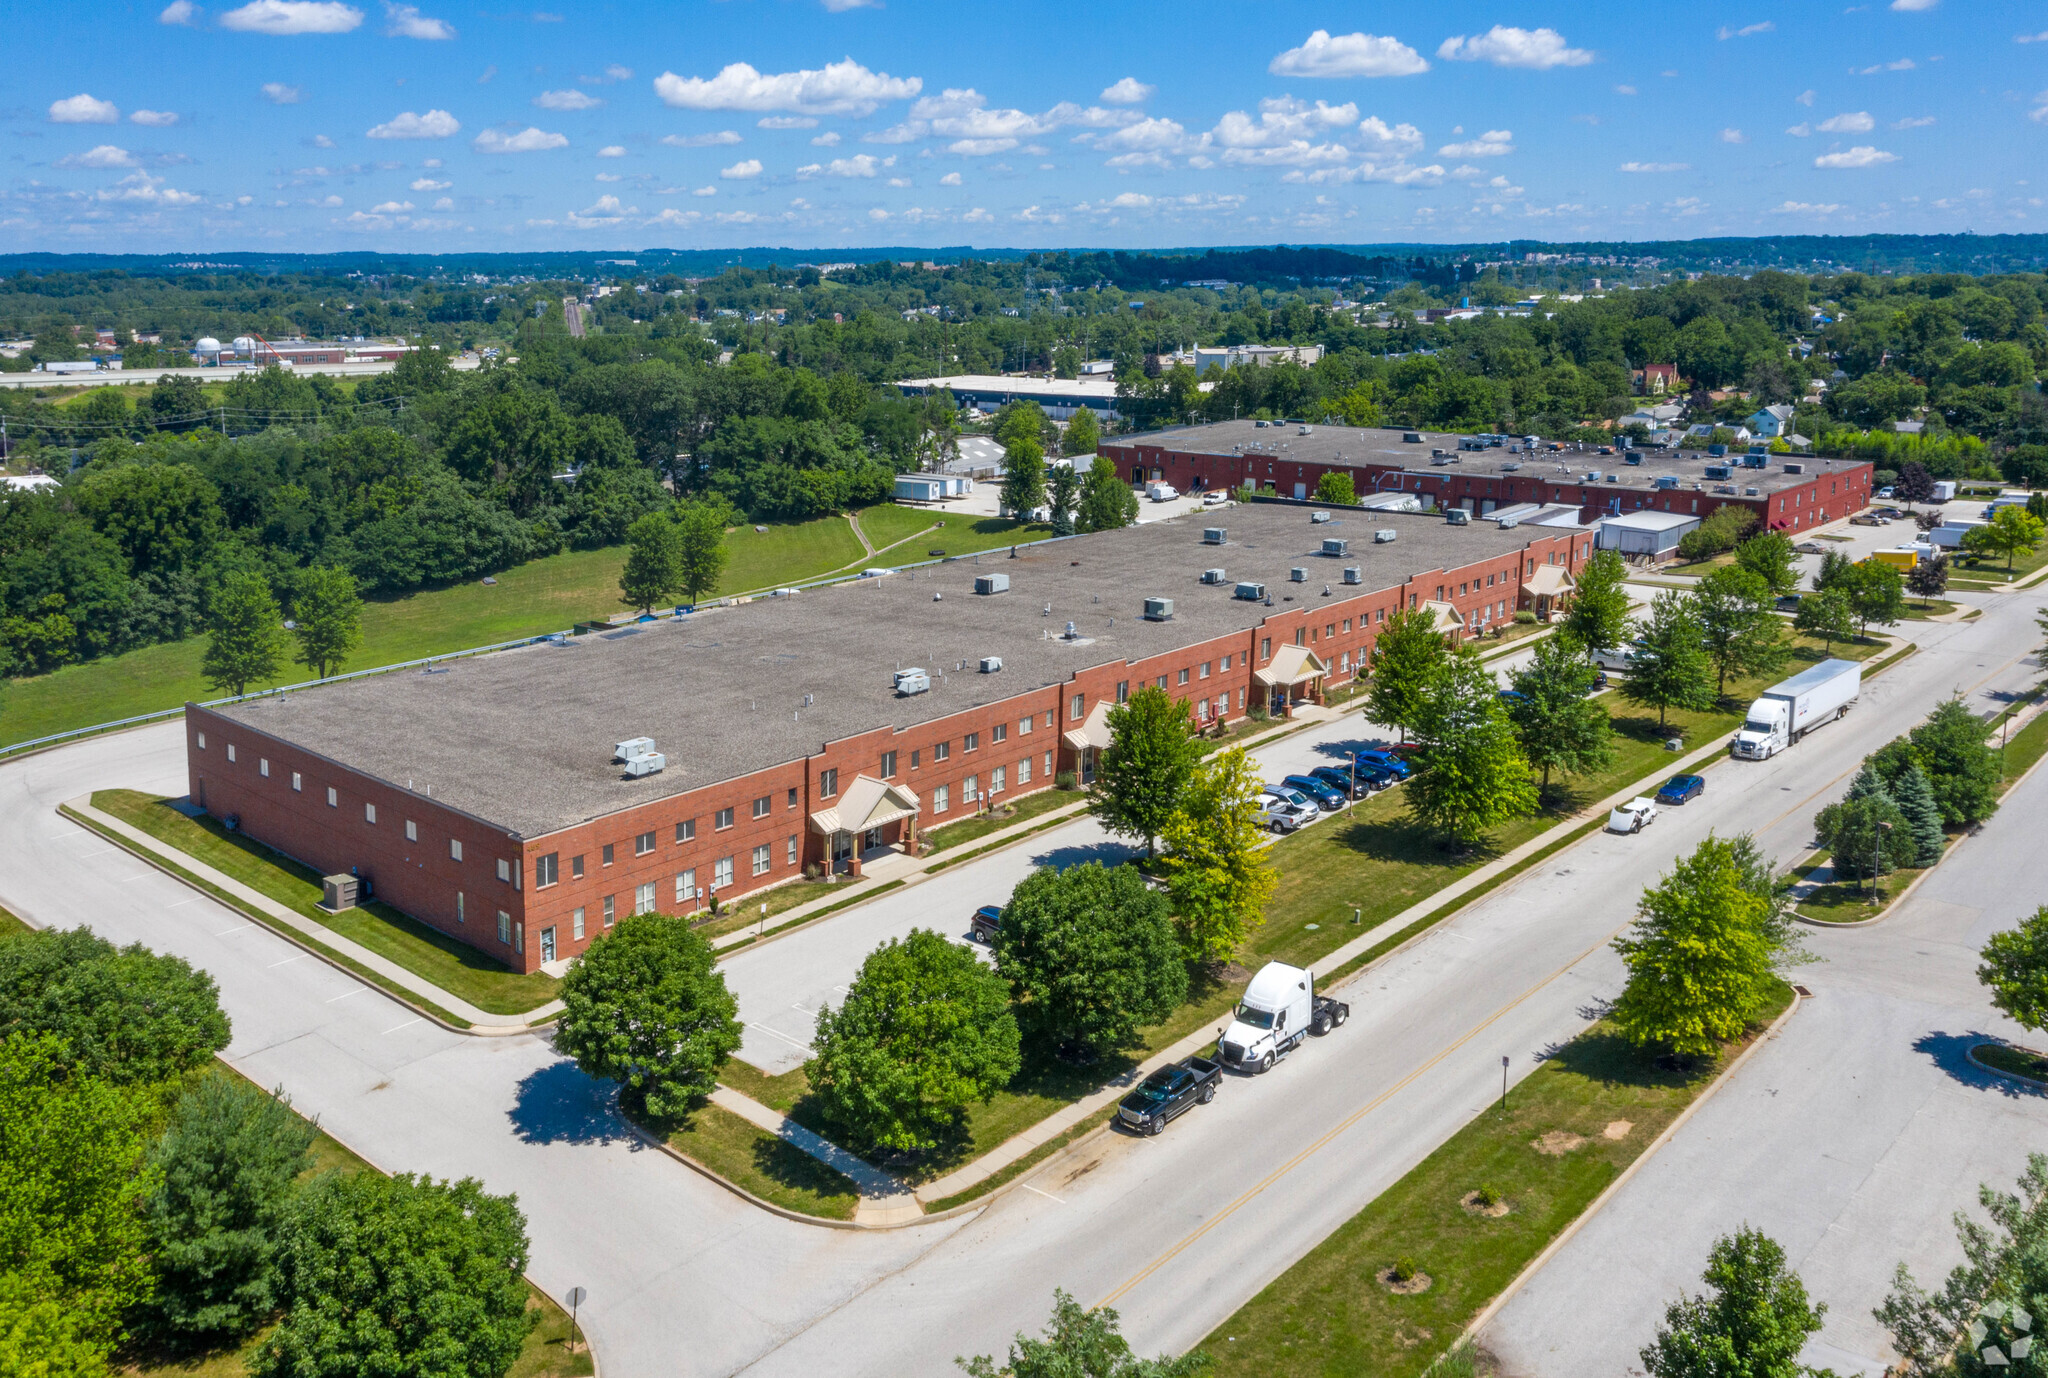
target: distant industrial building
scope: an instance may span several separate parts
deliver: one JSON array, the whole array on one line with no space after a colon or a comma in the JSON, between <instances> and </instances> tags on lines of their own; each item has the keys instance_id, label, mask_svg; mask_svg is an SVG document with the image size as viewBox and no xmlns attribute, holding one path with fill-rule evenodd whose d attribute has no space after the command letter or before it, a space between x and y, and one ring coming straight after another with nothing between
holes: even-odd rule
<instances>
[{"instance_id":1,"label":"distant industrial building","mask_svg":"<svg viewBox=\"0 0 2048 1378\"><path fill-rule=\"evenodd\" d=\"M896 384L905 396L921 396L943 391L951 392L957 406L992 412L1013 401L1034 401L1053 419L1067 420L1083 407L1093 410L1099 419L1112 420L1120 416L1116 408L1116 384L1111 377L1096 375L1071 380L993 375L961 375L950 377L905 380Z\"/></svg>"}]
</instances>

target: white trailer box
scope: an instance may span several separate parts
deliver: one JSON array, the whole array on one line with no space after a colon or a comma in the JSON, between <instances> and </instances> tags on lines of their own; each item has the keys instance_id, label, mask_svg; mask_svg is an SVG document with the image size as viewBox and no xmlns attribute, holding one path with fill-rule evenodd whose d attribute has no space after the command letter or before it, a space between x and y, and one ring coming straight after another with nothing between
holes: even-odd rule
<instances>
[{"instance_id":1,"label":"white trailer box","mask_svg":"<svg viewBox=\"0 0 2048 1378\"><path fill-rule=\"evenodd\" d=\"M1933 483L1933 501L1943 503L1954 500L1957 490L1957 485L1955 481L1938 480Z\"/></svg>"},{"instance_id":2,"label":"white trailer box","mask_svg":"<svg viewBox=\"0 0 2048 1378\"><path fill-rule=\"evenodd\" d=\"M1799 741L1805 733L1846 713L1859 697L1861 666L1858 662L1830 659L1769 689L1751 705L1732 745L1732 754L1740 759L1762 760Z\"/></svg>"}]
</instances>

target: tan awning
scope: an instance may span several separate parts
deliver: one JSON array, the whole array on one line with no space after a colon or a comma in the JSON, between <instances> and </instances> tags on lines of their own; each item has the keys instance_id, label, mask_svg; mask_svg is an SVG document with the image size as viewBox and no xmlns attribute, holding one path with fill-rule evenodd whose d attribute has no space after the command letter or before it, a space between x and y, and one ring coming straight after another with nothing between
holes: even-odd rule
<instances>
[{"instance_id":1,"label":"tan awning","mask_svg":"<svg viewBox=\"0 0 2048 1378\"><path fill-rule=\"evenodd\" d=\"M1268 687L1281 686L1289 687L1323 676L1327 671L1327 664L1305 646L1283 645L1268 666L1255 672L1254 679Z\"/></svg>"},{"instance_id":2,"label":"tan awning","mask_svg":"<svg viewBox=\"0 0 2048 1378\"><path fill-rule=\"evenodd\" d=\"M1090 748L1099 750L1106 749L1111 743L1112 736L1107 720L1110 704L1098 701L1079 728L1063 733L1063 741L1076 752Z\"/></svg>"},{"instance_id":3,"label":"tan awning","mask_svg":"<svg viewBox=\"0 0 2048 1378\"><path fill-rule=\"evenodd\" d=\"M860 775L843 791L834 806L810 814L811 827L817 832L828 835L838 832L858 833L917 814L921 808L918 795L907 787Z\"/></svg>"},{"instance_id":4,"label":"tan awning","mask_svg":"<svg viewBox=\"0 0 2048 1378\"><path fill-rule=\"evenodd\" d=\"M1568 571L1562 566L1544 565L1539 568L1534 576L1525 582L1524 590L1534 596L1556 596L1573 590L1576 586Z\"/></svg>"},{"instance_id":5,"label":"tan awning","mask_svg":"<svg viewBox=\"0 0 2048 1378\"><path fill-rule=\"evenodd\" d=\"M1465 624L1464 618L1452 603L1437 601L1427 601L1421 604L1421 611L1430 613L1434 616L1433 627L1440 631L1447 631L1455 628L1462 629Z\"/></svg>"}]
</instances>

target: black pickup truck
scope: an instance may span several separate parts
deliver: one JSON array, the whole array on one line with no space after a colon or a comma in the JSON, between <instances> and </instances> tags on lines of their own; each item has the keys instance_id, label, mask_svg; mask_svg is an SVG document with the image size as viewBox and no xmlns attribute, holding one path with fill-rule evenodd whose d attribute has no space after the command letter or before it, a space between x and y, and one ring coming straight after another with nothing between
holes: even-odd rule
<instances>
[{"instance_id":1,"label":"black pickup truck","mask_svg":"<svg viewBox=\"0 0 2048 1378\"><path fill-rule=\"evenodd\" d=\"M1133 1132L1151 1135L1161 1133L1167 1122L1197 1103L1206 1104L1215 1098L1222 1068L1218 1063L1201 1057L1191 1057L1154 1072L1119 1104L1118 1121Z\"/></svg>"}]
</instances>

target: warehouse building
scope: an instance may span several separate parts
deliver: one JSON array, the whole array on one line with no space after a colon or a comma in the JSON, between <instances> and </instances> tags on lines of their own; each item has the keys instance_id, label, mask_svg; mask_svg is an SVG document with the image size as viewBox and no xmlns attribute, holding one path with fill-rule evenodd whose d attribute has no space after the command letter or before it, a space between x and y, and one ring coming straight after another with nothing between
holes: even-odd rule
<instances>
[{"instance_id":1,"label":"warehouse building","mask_svg":"<svg viewBox=\"0 0 2048 1378\"><path fill-rule=\"evenodd\" d=\"M1480 634L1538 596L1557 598L1593 548L1591 530L1452 523L1423 513L1348 513L1320 522L1309 509L1279 503L1235 506L1206 526L1198 516L1015 548L430 667L186 712L190 796L201 808L326 874L356 872L387 902L523 971L575 955L625 913L691 911L799 878L808 866L848 873L918 843L918 833L1053 784L1064 771L1087 783L1108 740L1107 710L1147 683L1180 697L1204 726L1315 699L1361 672L1390 612L1429 605L1451 635Z\"/></svg>"},{"instance_id":2,"label":"warehouse building","mask_svg":"<svg viewBox=\"0 0 2048 1378\"><path fill-rule=\"evenodd\" d=\"M1038 404L1053 420L1068 420L1084 407L1092 410L1101 422L1118 419L1116 388L1113 378L1102 376L1067 379L996 375L958 375L947 377L905 380L896 384L904 396L922 396L944 392L951 394L957 407L993 413L1011 402L1028 401Z\"/></svg>"},{"instance_id":3,"label":"warehouse building","mask_svg":"<svg viewBox=\"0 0 2048 1378\"><path fill-rule=\"evenodd\" d=\"M1251 484L1284 497L1308 498L1325 472L1348 473L1362 498L1390 492L1414 494L1425 509L1460 506L1483 516L1511 503L1571 504L1584 522L1643 510L1704 517L1723 504L1753 511L1763 529L1796 533L1849 516L1871 503L1873 467L1869 462L1761 455L1714 457L1683 452L1633 451L1628 455L1487 446L1461 449L1461 437L1411 431L1233 420L1106 441L1098 447L1134 485L1161 479L1183 492Z\"/></svg>"}]
</instances>

